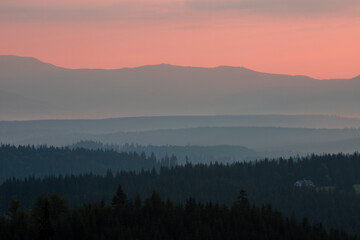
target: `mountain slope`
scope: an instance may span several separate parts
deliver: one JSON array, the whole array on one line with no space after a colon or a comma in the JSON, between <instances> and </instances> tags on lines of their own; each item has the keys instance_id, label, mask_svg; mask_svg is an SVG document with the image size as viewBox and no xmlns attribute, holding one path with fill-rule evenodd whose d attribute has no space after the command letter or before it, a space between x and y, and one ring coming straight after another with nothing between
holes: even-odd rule
<instances>
[{"instance_id":1,"label":"mountain slope","mask_svg":"<svg viewBox=\"0 0 360 240\"><path fill-rule=\"evenodd\" d=\"M214 68L179 67L165 64L112 70L66 69L43 63L35 59L10 56L0 56L0 90L15 93L34 102L24 101L23 106L10 108L18 114L11 114L9 110L11 99L2 99L0 120L53 118L99 118L119 116L189 115L246 114L250 113L259 114L275 113L288 114L311 113L345 115L360 116L360 109L357 104L360 100L360 82L358 78L320 81L304 76L293 76L262 73L239 67L227 67L223 66ZM57 106L56 113L50 114L54 109L37 108L36 101L44 101L50 106ZM27 108L30 113L23 112L21 108Z\"/></svg>"}]
</instances>

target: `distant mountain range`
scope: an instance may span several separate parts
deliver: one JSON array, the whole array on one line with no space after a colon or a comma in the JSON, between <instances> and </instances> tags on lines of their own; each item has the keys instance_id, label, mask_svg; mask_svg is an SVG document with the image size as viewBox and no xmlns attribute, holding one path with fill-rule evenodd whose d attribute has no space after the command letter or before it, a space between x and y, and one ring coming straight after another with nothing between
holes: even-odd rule
<instances>
[{"instance_id":1,"label":"distant mountain range","mask_svg":"<svg viewBox=\"0 0 360 240\"><path fill-rule=\"evenodd\" d=\"M135 145L134 151L145 151L149 154L152 150L158 154L175 154L185 160L186 155L190 157L196 155L198 160L207 156L215 149L222 149L223 155L217 154L218 158L231 159L235 156L240 160L268 157L302 155L314 153L331 153L342 152L351 153L355 151L360 151L360 119L320 115L242 115L238 116L179 116L118 118L95 120L47 120L25 121L0 121L0 143L9 144L43 144L61 146L70 145L82 140L89 140L101 142L105 144L113 144L122 146L127 143ZM150 148L143 148L148 145L154 145ZM144 147L136 146L138 143Z\"/></svg>"},{"instance_id":2,"label":"distant mountain range","mask_svg":"<svg viewBox=\"0 0 360 240\"><path fill-rule=\"evenodd\" d=\"M33 58L29 58L13 56L0 56L0 120L46 119L103 118L119 116L192 115L255 114L316 114L360 116L360 77L349 79L318 80L303 76L294 76L262 73L239 67L229 67L223 66L215 68L182 67L163 64L159 65L111 70L79 69L66 69L42 62Z\"/></svg>"}]
</instances>

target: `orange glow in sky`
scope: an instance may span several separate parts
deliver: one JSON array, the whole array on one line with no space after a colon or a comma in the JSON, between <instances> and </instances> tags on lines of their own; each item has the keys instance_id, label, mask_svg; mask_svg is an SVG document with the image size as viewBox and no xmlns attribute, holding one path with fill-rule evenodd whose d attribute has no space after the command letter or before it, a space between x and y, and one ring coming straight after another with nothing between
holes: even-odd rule
<instances>
[{"instance_id":1,"label":"orange glow in sky","mask_svg":"<svg viewBox=\"0 0 360 240\"><path fill-rule=\"evenodd\" d=\"M306 75L316 78L351 78L360 74L360 6L357 0L238 0L117 0L97 1L93 0L63 1L56 3L40 0L3 0L0 4L0 54L6 54L35 57L43 61L67 68L113 68L132 67L151 64L167 63L176 65L212 67L222 65L241 66L263 72Z\"/></svg>"}]
</instances>

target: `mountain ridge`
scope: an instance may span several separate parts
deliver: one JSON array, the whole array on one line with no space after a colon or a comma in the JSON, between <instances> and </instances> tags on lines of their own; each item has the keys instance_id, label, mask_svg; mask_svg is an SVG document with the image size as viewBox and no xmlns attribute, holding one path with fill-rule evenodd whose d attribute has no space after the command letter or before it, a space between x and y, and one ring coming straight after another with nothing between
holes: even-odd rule
<instances>
[{"instance_id":1,"label":"mountain ridge","mask_svg":"<svg viewBox=\"0 0 360 240\"><path fill-rule=\"evenodd\" d=\"M0 109L0 120L48 119L61 118L73 119L78 118L101 118L143 116L183 115L233 115L256 114L314 114L360 116L360 110L357 103L360 102L360 82L356 79L337 79L320 81L306 76L297 76L263 73L240 67L221 66L214 68L184 67L165 64L110 70L88 69L69 69L57 67L32 58L25 58L13 56L0 56L0 88L3 92L7 92L9 97L1 96Z\"/></svg>"},{"instance_id":2,"label":"mountain ridge","mask_svg":"<svg viewBox=\"0 0 360 240\"><path fill-rule=\"evenodd\" d=\"M161 67L177 69L186 69L184 68L197 69L207 70L214 69L212 70L221 69L233 69L256 73L274 75L279 75L293 77L301 77L316 80L338 80L338 78L320 79L301 74L293 74L273 73L255 70L246 67L240 66L223 65L219 65L214 67L188 66L177 65L166 63L152 64L144 65L133 67L106 68L71 68L59 66L48 62L46 62L34 57L23 56L11 55L0 55L0 65L4 63L4 60L8 62L9 58L12 62L17 61L22 61L22 63L31 63L42 64L45 66L57 68L65 70L88 70L113 71L126 70L148 68L156 68ZM351 78L342 78L345 79L355 79L360 78L360 74Z\"/></svg>"}]
</instances>

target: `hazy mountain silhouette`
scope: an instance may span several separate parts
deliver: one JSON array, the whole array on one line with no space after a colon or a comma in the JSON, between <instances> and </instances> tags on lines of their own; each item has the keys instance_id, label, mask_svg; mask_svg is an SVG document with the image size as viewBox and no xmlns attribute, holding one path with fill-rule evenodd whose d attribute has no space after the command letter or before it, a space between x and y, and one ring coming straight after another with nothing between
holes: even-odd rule
<instances>
[{"instance_id":1,"label":"hazy mountain silhouette","mask_svg":"<svg viewBox=\"0 0 360 240\"><path fill-rule=\"evenodd\" d=\"M133 133L128 136L140 135L147 131L183 129L203 128L226 127L251 127L251 129L257 129L254 127L272 127L275 129L282 127L288 129L293 128L316 129L341 129L346 128L355 130L360 128L360 119L356 118L348 118L335 116L315 115L241 115L237 116L176 116L142 117L133 117L92 120L47 120L25 121L0 121L0 142L4 143L25 144L47 144L64 145L73 143L76 141L88 139L98 139L102 135L118 133ZM127 142L141 143L136 141L132 138L122 138L121 143ZM231 141L221 142L221 138L217 137L218 140L217 144L231 144ZM360 137L360 135L350 135L346 139ZM142 142L151 145L154 141ZM332 140L326 137L322 139L326 141ZM108 143L120 143L116 140ZM206 142L198 143L206 146ZM288 139L283 142L289 144ZM270 135L270 145L272 140ZM169 142L173 141L170 137ZM160 143L165 145L165 142ZM187 145L187 142L182 143Z\"/></svg>"},{"instance_id":2,"label":"hazy mountain silhouette","mask_svg":"<svg viewBox=\"0 0 360 240\"><path fill-rule=\"evenodd\" d=\"M260 127L200 127L198 128L170 129L157 130L138 132L123 132L106 134L92 135L92 139L98 140L105 143L116 143L120 144L131 143L136 143L144 145L150 144L159 145L175 145L179 146L192 145L208 146L225 145L238 145L261 151L297 150L296 147L300 146L306 148L305 152L315 152L306 150L310 148L315 149L310 145L319 144L327 145L326 143L342 142L354 139L359 138L360 134L360 129L321 129L299 128ZM353 151L359 150L359 146L352 150Z\"/></svg>"},{"instance_id":3,"label":"hazy mountain silhouette","mask_svg":"<svg viewBox=\"0 0 360 240\"><path fill-rule=\"evenodd\" d=\"M294 76L262 73L239 67L230 67L222 66L214 68L181 67L163 64L159 65L111 70L77 69L65 69L30 58L11 56L0 56L0 85L1 93L0 120L59 118L101 118L119 116L189 115L252 114L266 114L270 113L291 114L308 114L315 113L320 114L360 116L360 108L358 104L360 100L360 77L349 79L338 79L321 81L304 76Z\"/></svg>"},{"instance_id":4,"label":"hazy mountain silhouette","mask_svg":"<svg viewBox=\"0 0 360 240\"><path fill-rule=\"evenodd\" d=\"M359 141L360 137L359 119L343 118L332 116L287 116L265 115L263 116L191 116L169 117L147 117L92 120L52 120L30 121L0 121L0 143L19 144L30 144L67 145L82 140L91 140L109 144L115 144L122 145L128 143L140 144L145 146L149 144L157 146L171 145L176 146L188 146L192 145L203 146L212 146L227 145L242 146L256 151L255 156L286 156L300 154L331 152L344 152L351 153L355 151L360 151ZM317 128L323 121L323 126L333 128ZM351 126L357 128L340 128L345 126ZM174 153L169 150L169 154Z\"/></svg>"}]
</instances>

